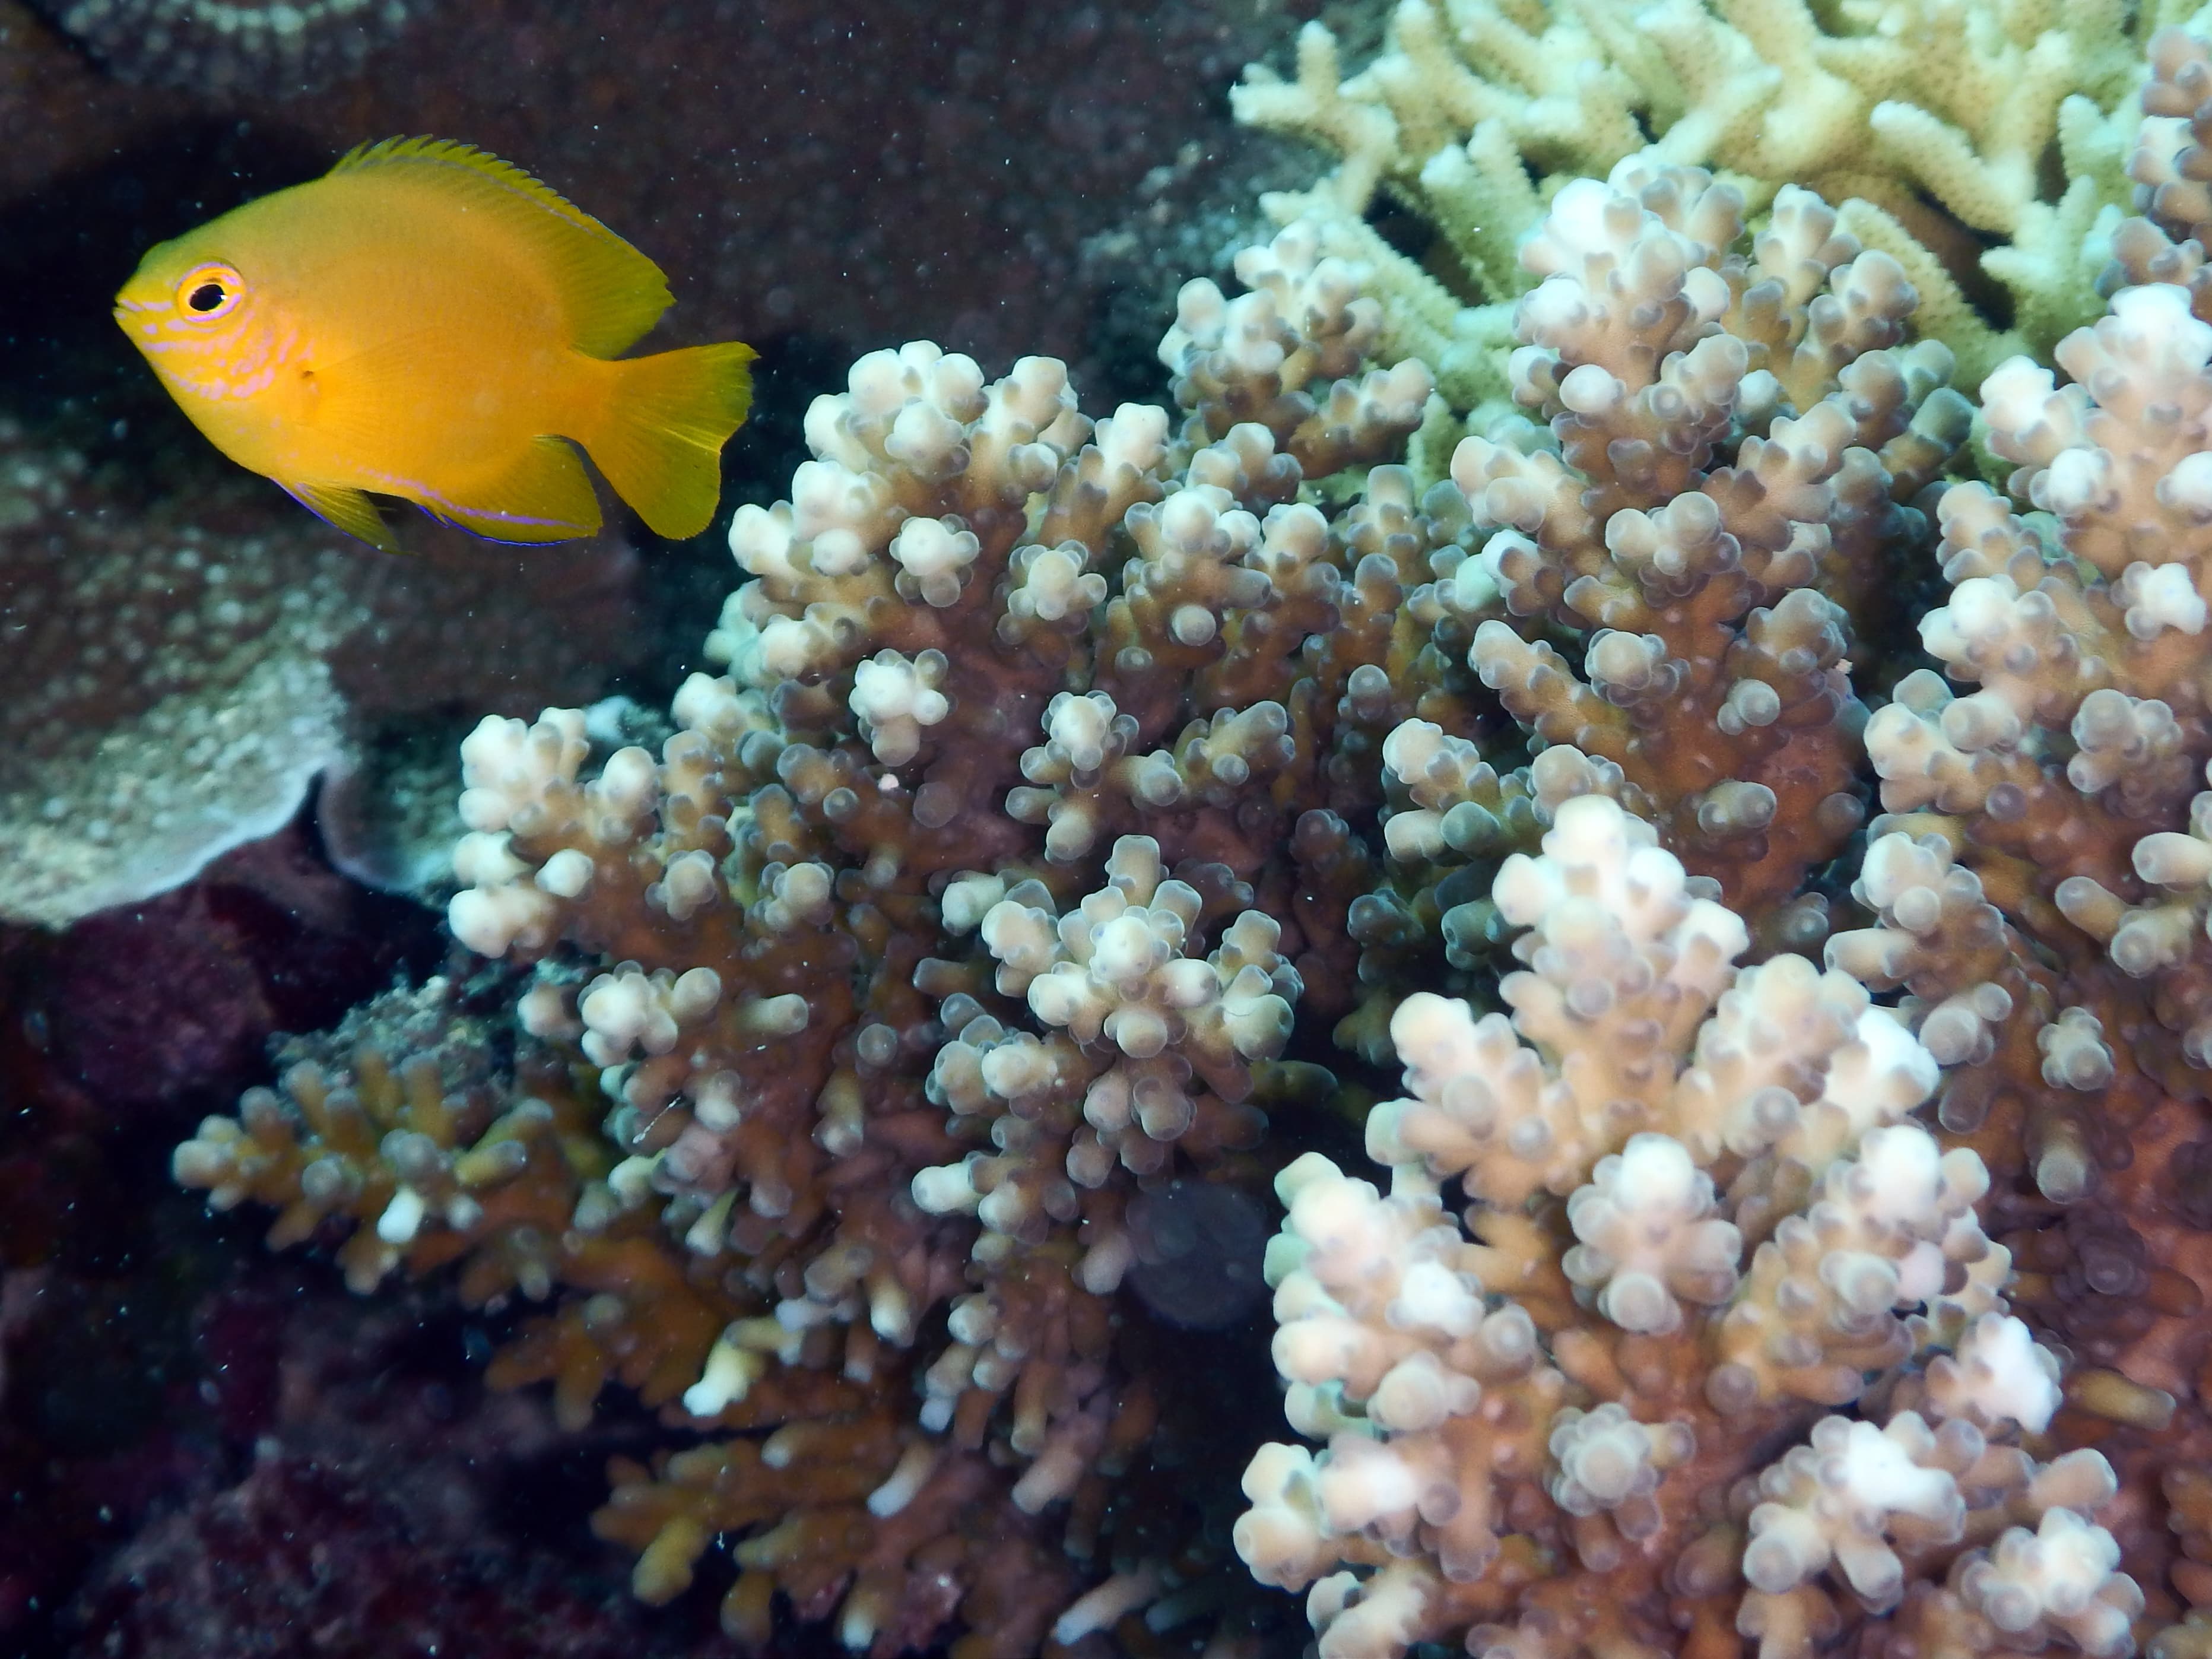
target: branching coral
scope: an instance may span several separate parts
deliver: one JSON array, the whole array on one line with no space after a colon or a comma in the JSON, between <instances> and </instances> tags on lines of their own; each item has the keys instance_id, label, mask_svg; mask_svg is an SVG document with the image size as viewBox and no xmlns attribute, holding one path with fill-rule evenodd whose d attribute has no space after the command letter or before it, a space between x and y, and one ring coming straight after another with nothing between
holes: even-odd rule
<instances>
[{"instance_id":1,"label":"branching coral","mask_svg":"<svg viewBox=\"0 0 2212 1659\"><path fill-rule=\"evenodd\" d=\"M2057 356L2075 382L2063 389L2027 359L2007 363L1984 387L1992 448L2019 463L2008 486L2039 510L2024 518L1984 485L1954 485L1940 504L1948 601L1923 619L1922 639L1963 695L1931 671L1910 675L1868 732L1896 831L1870 851L1863 884L1884 930L1838 945L1962 1022L1944 1057L2030 1067L2032 1097L2097 1092L2144 1106L2150 1082L2198 1094L2185 1076L2203 1061L2201 917L2194 786L2212 751L2199 665L2205 603L2202 512L2191 504L2212 380L2212 329L2193 317L2182 287L2152 283L2120 290L2107 319L2063 342ZM2094 1179L2083 1106L2042 1108L2061 1144L2043 1152L2042 1190L2062 1200L2081 1195ZM1988 1101L1970 1103L1960 1085L1948 1120L1970 1128ZM2063 990L2014 929L2069 966Z\"/></svg>"},{"instance_id":2,"label":"branching coral","mask_svg":"<svg viewBox=\"0 0 2212 1659\"><path fill-rule=\"evenodd\" d=\"M1522 255L1547 280L1516 307L1513 392L1545 427L1516 416L1464 441L1420 507L1431 540L1446 529L1474 550L1435 554L1435 598L1412 593L1398 623L1431 618L1423 651L1461 655L1528 733L1528 764L1474 744L1470 693L1414 703L1382 740L1384 882L1348 911L1365 982L1401 991L1477 967L1499 936L1488 880L1506 853L1528 847L1560 800L1603 792L1661 824L1668 846L1751 915L1764 947L1819 941L1826 910L1800 891L1806 874L1841 849L1863 815L1857 737L1864 714L1845 672L1860 623L1878 624L1879 565L1920 540L1925 519L1909 501L1942 469L1967 423L1940 346L1894 344L1914 298L1893 262L1836 234L1834 215L1804 192L1789 191L1764 233L1745 242L1737 194L1698 173L1629 161L1607 185L1587 180L1565 190ZM1387 1055L1386 1012L1372 996L1346 1036L1374 1057ZM1392 684L1421 683L1419 657Z\"/></svg>"},{"instance_id":3,"label":"branching coral","mask_svg":"<svg viewBox=\"0 0 2212 1659\"><path fill-rule=\"evenodd\" d=\"M757 1651L786 1605L861 1650L1277 1653L1298 1642L1224 1561L1224 1534L1261 1584L1298 1589L1324 1659L1447 1644L1520 1659L2014 1654L2201 1653L2212 1587L2203 1291L2212 1280L2212 1134L2204 1130L2207 701L2197 665L2212 326L2194 315L2185 114L2199 61L2167 35L2136 169L2159 220L2119 226L2111 313L2057 349L1983 378L1981 416L2012 494L1948 480L1971 415L1939 341L1909 342L1917 275L1787 177L1744 185L1639 152L1531 209L1510 306L1465 332L1448 307L1411 356L1397 256L1322 216L1239 257L1240 295L1194 283L1161 349L1182 419L1133 404L1094 422L1049 358L999 378L924 343L871 355L811 410L788 500L738 509L730 542L743 572L658 752L601 744L579 709L483 722L465 743L455 937L515 969L465 1008L449 984L386 1006L179 1151L179 1177L333 1243L355 1284L456 1264L464 1296L533 1304L494 1379L550 1384L568 1426L619 1382L687 1440L617 1466L598 1531L635 1553L638 1593L665 1601L732 1558L723 1626ZM1188 1430L1199 1381L1160 1345L1175 1300L1147 1271L1237 1234L1270 1177L1289 1215L1265 1258L1291 1442L1260 1449L1233 1528L1224 1501L1240 1401ZM2119 19L2015 15L1973 43L2023 88L1961 139L1988 163L2133 83L2084 44L2123 38ZM1964 15L1910 9L1822 27L1873 59ZM1949 596L1922 621L1929 668L1902 672L1895 599L1939 570ZM1513 400L1466 433L1470 352ZM1197 1328L1238 1306L1236 1263L1188 1304ZM1360 1179L1333 1110L1358 1122L1386 1184Z\"/></svg>"},{"instance_id":4,"label":"branching coral","mask_svg":"<svg viewBox=\"0 0 2212 1659\"><path fill-rule=\"evenodd\" d=\"M981 1652L1024 1651L1052 1616L1064 1639L1171 1590L1183 1568L1146 1550L1089 1601L1058 1571L1012 1572L991 1540L1034 1534L1045 1511L1078 1557L1103 1551L1112 1479L1138 1458L1160 1408L1116 1358L1112 1297L1148 1242L1124 1216L1140 1188L1234 1175L1273 1103L1310 1097L1324 1073L1279 1064L1317 936L1298 917L1344 883L1300 873L1352 854L1343 821L1313 813L1340 723L1359 742L1394 706L1343 719L1349 678L1391 647L1389 614L1345 647L1320 644L1359 587L1389 606L1425 551L1352 553L1296 495L1304 462L1337 471L1402 445L1428 394L1419 368L1358 379L1370 313L1277 314L1314 369L1267 397L1232 349L1194 339L1175 348L1249 422L1200 413L1172 444L1160 412L1131 405L1093 428L1052 361L1031 358L989 386L969 361L920 344L862 360L845 395L817 400L790 501L738 512L731 545L749 574L708 647L732 671L684 686L661 755L618 748L593 768L581 713L485 722L466 742L455 934L477 950L542 963L518 1011L531 1045L555 1045L612 1106L605 1168L571 1151L531 1096L489 1117L445 1103L421 1037L401 1033L375 1088L303 1068L179 1152L179 1175L228 1204L249 1197L285 1206L280 1243L330 1219L357 1224L343 1251L356 1283L465 1255L465 1290L552 1297L556 1310L498 1369L509 1382L550 1378L571 1422L613 1376L696 1426L778 1430L621 1472L602 1528L639 1548L641 1594L675 1595L715 1534L776 1522L744 1549L725 1620L762 1640L774 1591L813 1608L841 1585L847 1640L893 1652L958 1615ZM501 1219L540 1167L567 1182L566 1226L532 1213L527 1247ZM802 1443L836 1458L852 1488L779 1473ZM923 1559L948 1589L922 1612L902 1589ZM1371 812L1376 779L1347 770L1346 805Z\"/></svg>"},{"instance_id":5,"label":"branching coral","mask_svg":"<svg viewBox=\"0 0 2212 1659\"><path fill-rule=\"evenodd\" d=\"M1278 1180L1290 1217L1269 1257L1290 1422L1328 1449L1267 1446L1248 1470L1237 1547L1263 1582L1305 1589L1325 1659L1352 1659L1466 1633L1471 1652L1663 1649L1670 1627L1741 1632L1771 1654L1802 1652L1837 1617L1822 1573L1877 1610L1898 1604L1908 1576L1954 1567L1947 1603L2022 1632L2050 1616L2087 1652L2118 1652L2141 1600L2110 1534L2077 1512L2112 1494L2112 1471L2094 1450L2043 1465L1990 1436L2046 1425L2057 1362L2003 1313L2008 1260L1975 1218L1988 1176L1972 1150L1945 1152L1907 1114L1935 1085L1934 1060L1850 978L1789 957L1738 971L1747 930L1730 911L1691 895L1682 866L1613 800L1592 796L1564 805L1539 856L1508 859L1496 895L1526 969L1500 984L1512 1021L1431 996L1407 999L1394 1021L1412 1095L1370 1115L1367 1150L1393 1176L1389 1197L1310 1153ZM1927 1369L1918 1410L1892 1410L1885 1424L1819 1413L1921 1378L1906 1369L1956 1346ZM1439 1203L1445 1180L1475 1199L1462 1229ZM1762 1449L1796 1432L1810 1438L1761 1473ZM1990 1553L1960 1548L2014 1521ZM1545 1560L1579 1562L1530 1581Z\"/></svg>"},{"instance_id":6,"label":"branching coral","mask_svg":"<svg viewBox=\"0 0 2212 1659\"><path fill-rule=\"evenodd\" d=\"M1862 719L1841 666L1880 559L1917 533L1918 517L1900 506L1944 465L1965 427L1965 404L1942 385L1950 366L1940 347L1895 348L1915 296L1893 261L1838 236L1832 213L1804 192L1786 189L1746 258L1736 194L1698 175L1628 162L1606 187L1584 180L1565 188L1522 257L1545 280L1517 308L1515 399L1547 416L1556 449L1525 432L1463 441L1451 467L1485 542L1478 562L1512 614L1586 631L1580 678L1550 644L1489 620L1475 634L1472 665L1542 739L1619 768L1624 799L1660 823L1693 866L1719 875L1739 903L1758 908L1795 893L1806 865L1824 860L1857 823L1851 744Z\"/></svg>"},{"instance_id":7,"label":"branching coral","mask_svg":"<svg viewBox=\"0 0 2212 1659\"><path fill-rule=\"evenodd\" d=\"M1334 245L1365 250L1386 272L1393 349L1430 357L1455 342L1461 373L1443 379L1461 409L1486 397L1480 350L1499 337L1495 307L1527 286L1512 253L1564 180L1604 174L1627 156L1714 169L1762 213L1787 185L1811 190L1842 208L1845 230L1898 259L1921 296L1920 330L1951 347L1976 380L2010 349L2043 350L2097 311L2094 286L2127 185L2124 167L2137 125L2146 44L2158 27L2188 19L2186 5L1968 5L1928 0L1843 7L1680 0L1656 6L1519 0L1400 0L1379 56L1347 77L1335 37L1319 21L1305 25L1289 82L1255 64L1233 95L1239 119L1309 138L1338 155L1337 170L1312 191L1269 199L1277 216L1319 216ZM1385 251L1361 220L1378 190L1389 190L1434 228L1448 255L1431 264L1445 285ZM1998 288L2011 312L2004 325L1984 321L1967 290Z\"/></svg>"}]
</instances>

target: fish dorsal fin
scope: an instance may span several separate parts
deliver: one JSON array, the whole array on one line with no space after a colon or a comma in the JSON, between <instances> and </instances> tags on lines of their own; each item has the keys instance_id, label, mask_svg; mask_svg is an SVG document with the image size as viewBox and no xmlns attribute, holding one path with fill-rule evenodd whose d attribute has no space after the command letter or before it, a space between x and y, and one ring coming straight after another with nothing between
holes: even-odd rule
<instances>
[{"instance_id":1,"label":"fish dorsal fin","mask_svg":"<svg viewBox=\"0 0 2212 1659\"><path fill-rule=\"evenodd\" d=\"M463 143L420 137L389 139L355 148L332 167L331 178L392 169L477 208L492 211L540 254L565 306L577 349L592 356L611 357L629 347L655 323L672 300L660 269L615 233L518 167Z\"/></svg>"}]
</instances>

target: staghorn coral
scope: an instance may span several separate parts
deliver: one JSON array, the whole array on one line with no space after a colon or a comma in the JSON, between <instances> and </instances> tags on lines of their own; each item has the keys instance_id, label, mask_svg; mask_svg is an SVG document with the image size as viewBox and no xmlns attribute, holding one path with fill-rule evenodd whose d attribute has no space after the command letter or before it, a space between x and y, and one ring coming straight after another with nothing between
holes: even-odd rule
<instances>
[{"instance_id":1,"label":"staghorn coral","mask_svg":"<svg viewBox=\"0 0 2212 1659\"><path fill-rule=\"evenodd\" d=\"M2202 40L2181 27L2167 27L2156 33L2150 42L2150 75L2141 93L2144 116L2126 164L2139 216L2124 221L2112 237L2112 259L2099 279L2100 291L2109 295L2123 286L2154 283L2186 286L2199 317L2211 307L2203 258L2212 208L2204 193L2206 153L2203 141L2212 121L2212 82L2206 78L2212 52Z\"/></svg>"},{"instance_id":2,"label":"staghorn coral","mask_svg":"<svg viewBox=\"0 0 2212 1659\"><path fill-rule=\"evenodd\" d=\"M1385 272L1390 357L1410 352L1437 363L1455 408L1475 408L1492 395L1505 307L1528 283L1514 252L1566 179L1603 175L1626 157L1713 169L1761 214L1787 185L1812 190L1840 209L1845 231L1898 259L1923 300L1918 330L1949 346L1976 380L2010 350L2044 350L2097 311L2095 287L2128 187L2126 165L2141 114L2146 42L2192 13L2185 4L2066 6L1914 0L1843 7L1683 0L1640 8L1610 0L1398 0L1377 56L1356 75L1346 76L1337 38L1318 21L1301 31L1291 80L1255 64L1232 95L1238 119L1314 142L1339 157L1336 169L1312 189L1267 198L1277 219L1315 216L1337 252L1361 252ZM1443 251L1426 268L1391 252L1361 220L1379 191L1389 191L1433 228ZM1998 290L2010 315L1994 326L1976 307L1973 289Z\"/></svg>"}]
</instances>

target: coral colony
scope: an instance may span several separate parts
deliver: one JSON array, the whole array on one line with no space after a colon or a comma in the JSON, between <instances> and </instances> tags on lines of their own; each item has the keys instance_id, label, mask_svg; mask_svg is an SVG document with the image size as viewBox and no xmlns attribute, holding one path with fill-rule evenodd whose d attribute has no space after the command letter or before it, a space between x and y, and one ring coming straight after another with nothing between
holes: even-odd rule
<instances>
[{"instance_id":1,"label":"coral colony","mask_svg":"<svg viewBox=\"0 0 2212 1659\"><path fill-rule=\"evenodd\" d=\"M9 601L0 689L11 723L0 757L0 920L63 927L103 908L131 903L188 882L223 852L282 828L322 778L321 825L327 850L344 868L374 872L376 848L343 813L336 778L363 770L365 737L380 720L453 699L591 694L626 654L633 556L610 540L535 554L527 586L514 580L506 555L367 559L332 531L270 511L268 487L242 475L143 513L72 452L36 441L14 422L0 419L0 584Z\"/></svg>"},{"instance_id":2,"label":"coral colony","mask_svg":"<svg viewBox=\"0 0 2212 1659\"><path fill-rule=\"evenodd\" d=\"M276 0L263 5L250 0L39 0L56 26L72 36L120 79L220 90L254 85L281 97L307 93L356 68L407 23L410 0ZM419 0L410 2L416 15L430 9Z\"/></svg>"},{"instance_id":3,"label":"coral colony","mask_svg":"<svg viewBox=\"0 0 2212 1659\"><path fill-rule=\"evenodd\" d=\"M1340 164L1236 262L1239 295L1193 282L1162 349L1178 405L1085 415L1060 363L1030 356L999 379L927 343L869 355L811 409L787 500L737 509L729 540L742 575L656 749L609 746L583 710L485 720L465 743L453 934L521 975L503 1032L445 978L374 1001L176 1152L175 1173L219 1206L271 1206L276 1245L330 1241L356 1291L406 1274L532 1312L493 1380L546 1385L571 1426L621 1388L687 1432L651 1463L617 1458L597 1532L634 1552L641 1598L718 1586L725 1629L754 1651L793 1615L860 1653L1273 1655L1723 1656L2212 1653L2212 30L2169 7L1885 0L1814 15L1790 5L1404 0L1377 59L1348 80L1318 24L1300 37L1296 82L1250 77L1239 112L1325 143ZM1273 1187L1264 1265L1282 1387L1194 1434L1191 1380L1138 1327L1239 1317L1219 1255ZM1370 227L1378 196L1427 227L1419 258ZM1192 1449L1272 1424L1241 1478Z\"/></svg>"}]
</instances>

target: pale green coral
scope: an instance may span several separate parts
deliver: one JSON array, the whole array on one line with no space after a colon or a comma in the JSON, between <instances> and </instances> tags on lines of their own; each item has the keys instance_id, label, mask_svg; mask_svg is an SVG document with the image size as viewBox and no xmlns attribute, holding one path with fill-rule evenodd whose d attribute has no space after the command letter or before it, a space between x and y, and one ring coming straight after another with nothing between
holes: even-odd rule
<instances>
[{"instance_id":1,"label":"pale green coral","mask_svg":"<svg viewBox=\"0 0 2212 1659\"><path fill-rule=\"evenodd\" d=\"M1898 259L1920 295L1917 331L1951 347L1969 386L2014 352L2041 352L2102 311L2094 281L2109 258L2109 234L2131 197L2124 164L2139 125L2148 40L2159 27L2202 15L2188 0L1400 0L1375 61L1347 78L1330 30L1313 22L1300 33L1294 80L1255 65L1232 97L1240 120L1313 140L1339 155L1339 167L1312 190L1267 198L1270 215L1322 220L1332 252L1370 264L1386 309L1385 349L1431 362L1455 410L1479 410L1497 397L1510 302L1531 284L1513 252L1565 178L1606 175L1621 158L1649 147L1659 161L1710 167L1761 213L1784 183L1804 185L1841 207L1844 230ZM1434 225L1440 245L1420 264L1394 252L1364 220L1380 190ZM1968 294L1982 285L2010 319L1993 321Z\"/></svg>"}]
</instances>

